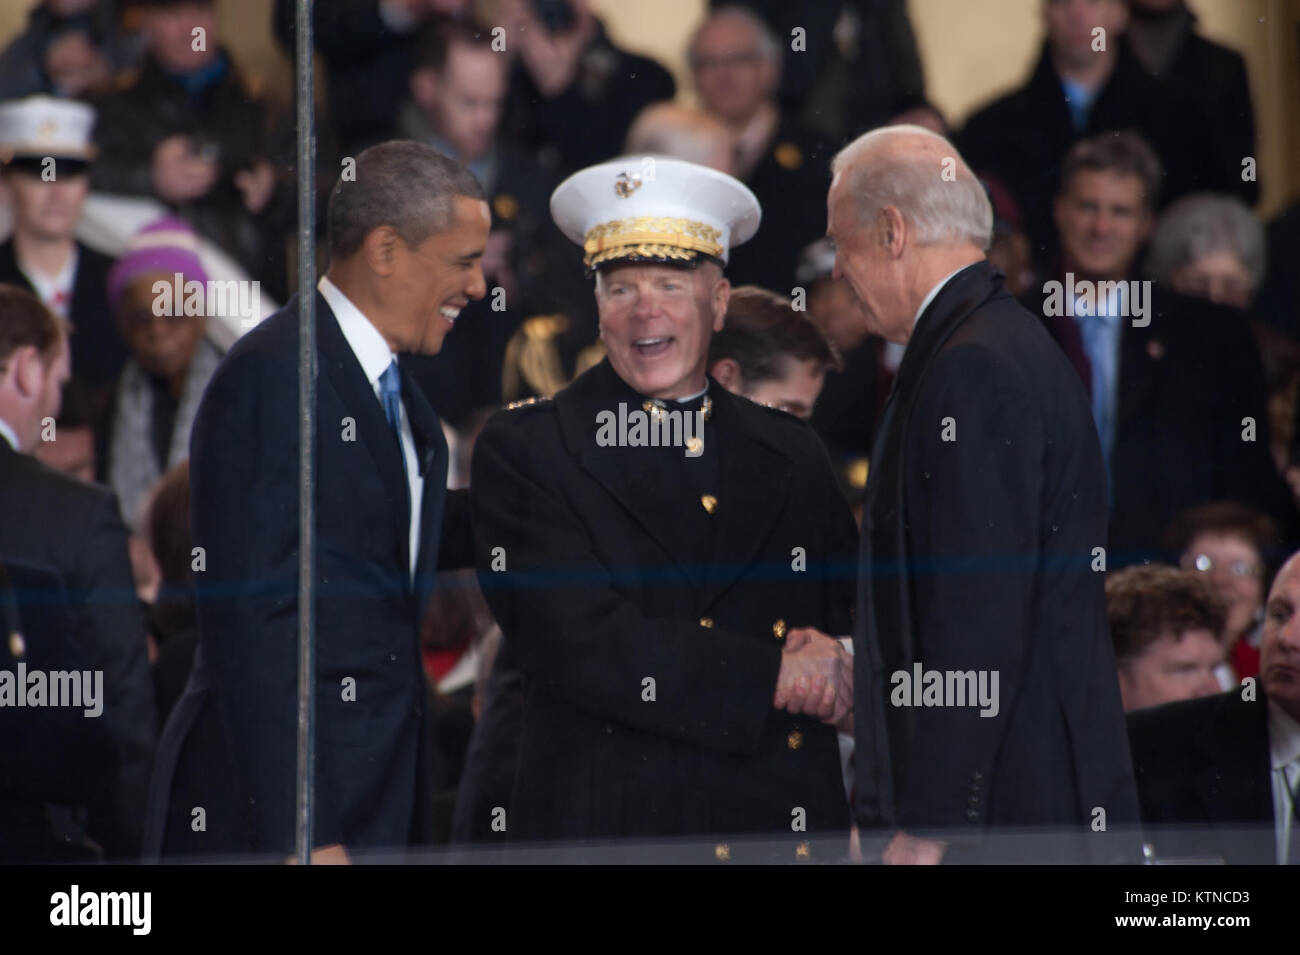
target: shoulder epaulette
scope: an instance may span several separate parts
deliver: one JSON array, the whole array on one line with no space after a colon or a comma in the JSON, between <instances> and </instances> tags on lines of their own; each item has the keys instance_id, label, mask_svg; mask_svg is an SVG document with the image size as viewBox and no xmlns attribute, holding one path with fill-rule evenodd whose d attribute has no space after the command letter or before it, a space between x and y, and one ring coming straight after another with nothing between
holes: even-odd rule
<instances>
[{"instance_id":1,"label":"shoulder epaulette","mask_svg":"<svg viewBox=\"0 0 1300 955\"><path fill-rule=\"evenodd\" d=\"M528 398L512 402L506 405L504 410L508 411L512 411L520 408L532 406L536 404L548 402L552 399L545 396L535 396Z\"/></svg>"}]
</instances>

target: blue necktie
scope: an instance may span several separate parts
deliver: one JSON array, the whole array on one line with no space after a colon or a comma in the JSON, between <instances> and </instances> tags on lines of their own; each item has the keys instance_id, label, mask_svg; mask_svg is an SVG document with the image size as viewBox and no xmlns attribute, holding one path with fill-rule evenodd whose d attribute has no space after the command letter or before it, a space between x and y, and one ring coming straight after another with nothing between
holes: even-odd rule
<instances>
[{"instance_id":1,"label":"blue necktie","mask_svg":"<svg viewBox=\"0 0 1300 955\"><path fill-rule=\"evenodd\" d=\"M405 455L401 439L401 377L398 362L394 359L381 375L379 379L380 395L385 414L396 436L404 473L407 467Z\"/></svg>"},{"instance_id":2,"label":"blue necktie","mask_svg":"<svg viewBox=\"0 0 1300 955\"><path fill-rule=\"evenodd\" d=\"M1100 310L1090 315L1078 315L1077 320L1085 352L1091 366L1092 411L1097 428L1107 473L1109 478L1115 431L1118 324L1118 320Z\"/></svg>"}]
</instances>

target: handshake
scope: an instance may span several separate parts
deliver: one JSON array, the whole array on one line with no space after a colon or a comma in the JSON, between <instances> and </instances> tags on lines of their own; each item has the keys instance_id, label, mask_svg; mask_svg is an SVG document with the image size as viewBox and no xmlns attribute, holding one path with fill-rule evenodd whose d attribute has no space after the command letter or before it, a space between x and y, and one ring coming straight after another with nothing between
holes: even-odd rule
<instances>
[{"instance_id":1,"label":"handshake","mask_svg":"<svg viewBox=\"0 0 1300 955\"><path fill-rule=\"evenodd\" d=\"M796 628L789 632L786 639L773 702L775 708L798 714L814 716L826 723L840 724L853 709L853 659L837 640L813 628Z\"/></svg>"}]
</instances>

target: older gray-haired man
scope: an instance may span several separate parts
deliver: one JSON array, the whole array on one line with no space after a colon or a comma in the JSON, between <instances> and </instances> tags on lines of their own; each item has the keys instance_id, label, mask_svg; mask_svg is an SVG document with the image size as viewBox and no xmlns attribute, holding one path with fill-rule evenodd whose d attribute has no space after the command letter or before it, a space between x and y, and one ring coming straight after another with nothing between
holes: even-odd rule
<instances>
[{"instance_id":1,"label":"older gray-haired man","mask_svg":"<svg viewBox=\"0 0 1300 955\"><path fill-rule=\"evenodd\" d=\"M873 130L836 156L828 201L828 234L837 245L836 275L846 278L861 301L869 331L907 346L872 454L865 502L856 633L857 820L861 829L881 833L885 863L1023 859L1048 861L1127 858L1136 841L1115 836L1137 820L1136 799L1106 617L1102 575L1106 529L1105 473L1086 397L1070 366L1045 330L1003 288L1002 275L985 260L993 216L983 189L950 142L918 126Z\"/></svg>"}]
</instances>

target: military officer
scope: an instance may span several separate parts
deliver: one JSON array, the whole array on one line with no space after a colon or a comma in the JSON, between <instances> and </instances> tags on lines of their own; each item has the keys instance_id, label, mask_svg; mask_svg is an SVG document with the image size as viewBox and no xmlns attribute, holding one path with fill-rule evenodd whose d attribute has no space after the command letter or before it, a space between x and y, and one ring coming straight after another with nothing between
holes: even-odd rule
<instances>
[{"instance_id":1,"label":"military officer","mask_svg":"<svg viewBox=\"0 0 1300 955\"><path fill-rule=\"evenodd\" d=\"M761 214L746 186L723 173L682 161L625 159L586 168L563 182L551 197L551 213L564 234L582 246L591 272L606 357L554 396L512 405L489 420L475 447L472 483L479 581L506 638L499 660L522 674L521 719L514 788L503 829L510 840L706 836L699 850L722 860L731 856L730 834L775 835L793 858L809 856L808 833L847 830L849 821L834 726L852 706L851 660L837 641L803 628L843 635L850 627L857 531L819 440L802 420L730 394L705 374L710 339L723 325L730 287L722 273L731 247L753 236Z\"/></svg>"}]
</instances>

